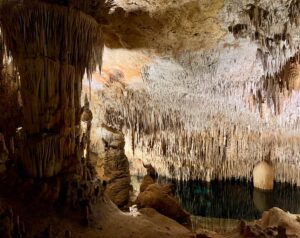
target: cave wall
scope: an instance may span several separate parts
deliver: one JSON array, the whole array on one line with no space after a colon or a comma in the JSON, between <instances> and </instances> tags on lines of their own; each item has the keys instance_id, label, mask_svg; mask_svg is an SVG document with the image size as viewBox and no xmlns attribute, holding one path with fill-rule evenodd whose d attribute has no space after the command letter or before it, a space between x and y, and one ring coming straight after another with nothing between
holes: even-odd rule
<instances>
[{"instance_id":1,"label":"cave wall","mask_svg":"<svg viewBox=\"0 0 300 238\"><path fill-rule=\"evenodd\" d=\"M185 52L175 58L171 57L151 57L142 68L135 68L141 73L138 85L138 73L131 77L126 74L126 66L115 71L108 70L98 79L92 82L92 97L91 104L96 113L97 120L104 122L123 131L126 142L125 148L126 154L129 159L132 174L144 174L143 163L152 163L160 175L184 180L193 179L210 180L215 179L240 178L252 179L252 170L257 163L264 160L270 160L275 166L275 181L299 184L299 169L297 165L299 161L299 113L297 100L299 96L298 88L290 88L283 86L286 93L281 102L281 112L276 111L276 100L272 101L275 94L278 98L284 92L276 89L281 87L277 78L270 76L268 80L273 82L273 86L266 87L263 64L256 54L256 45L240 39L232 39L232 44L224 46L224 42L220 43L219 48L209 52L201 51L192 53ZM267 99L263 102L258 94L259 89ZM282 72L288 72L289 63L283 68ZM279 73L276 77L281 76L285 73Z\"/></svg>"}]
</instances>

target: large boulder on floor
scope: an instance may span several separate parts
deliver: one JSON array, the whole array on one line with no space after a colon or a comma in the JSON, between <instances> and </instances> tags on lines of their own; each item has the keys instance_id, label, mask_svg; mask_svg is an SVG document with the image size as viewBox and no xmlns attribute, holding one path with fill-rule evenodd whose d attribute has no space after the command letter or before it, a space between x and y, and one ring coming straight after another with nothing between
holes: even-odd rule
<instances>
[{"instance_id":1,"label":"large boulder on floor","mask_svg":"<svg viewBox=\"0 0 300 238\"><path fill-rule=\"evenodd\" d=\"M137 198L136 201L138 208L152 208L160 213L177 221L181 223L189 223L190 214L183 209L181 207L178 201L173 197L172 192L172 188L168 185L152 184L147 187L145 191L140 193Z\"/></svg>"},{"instance_id":2,"label":"large boulder on floor","mask_svg":"<svg viewBox=\"0 0 300 238\"><path fill-rule=\"evenodd\" d=\"M266 190L272 190L274 185L274 170L272 165L265 161L262 161L256 165L253 171L253 181L254 187L259 189Z\"/></svg>"},{"instance_id":3,"label":"large boulder on floor","mask_svg":"<svg viewBox=\"0 0 300 238\"><path fill-rule=\"evenodd\" d=\"M240 227L240 234L243 237L259 238L264 237L276 237L280 238L295 237L299 237L300 231L300 227L299 216L284 212L284 211L278 208L274 207L274 208L264 212L261 219L252 222L248 222L242 221Z\"/></svg>"}]
</instances>

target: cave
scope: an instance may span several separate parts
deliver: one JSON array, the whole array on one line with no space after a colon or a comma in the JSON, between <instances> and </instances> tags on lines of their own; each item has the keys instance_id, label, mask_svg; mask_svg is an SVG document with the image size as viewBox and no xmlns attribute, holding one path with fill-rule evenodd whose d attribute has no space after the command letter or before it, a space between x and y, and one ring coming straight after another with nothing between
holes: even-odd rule
<instances>
[{"instance_id":1,"label":"cave","mask_svg":"<svg viewBox=\"0 0 300 238\"><path fill-rule=\"evenodd\" d=\"M211 238L300 237L300 9L300 0L185 0L177 1L155 0L0 0L0 238L133 238L172 237L185 238L198 237Z\"/></svg>"}]
</instances>

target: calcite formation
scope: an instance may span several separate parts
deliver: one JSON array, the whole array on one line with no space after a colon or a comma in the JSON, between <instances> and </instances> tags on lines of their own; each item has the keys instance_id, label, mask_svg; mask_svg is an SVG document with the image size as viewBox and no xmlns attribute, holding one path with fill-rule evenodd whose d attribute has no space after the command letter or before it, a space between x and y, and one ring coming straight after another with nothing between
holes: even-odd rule
<instances>
[{"instance_id":1,"label":"calcite formation","mask_svg":"<svg viewBox=\"0 0 300 238\"><path fill-rule=\"evenodd\" d=\"M133 165L133 173L143 173L142 164L139 169L137 162L140 158L145 164L150 163L156 168L159 174L183 180L198 179L209 181L213 179L240 178L252 179L253 167L262 160L270 160L274 165L274 180L284 182L299 183L299 170L297 166L299 159L299 138L296 134L277 131L261 130L255 127L251 127L251 123L261 123L260 115L257 111L256 120L248 121L244 117L244 123L233 123L236 118L229 121L226 117L222 117L221 113L207 116L206 126L202 126L192 130L187 127L200 122L203 118L196 119L197 114L193 117L194 121L190 121L186 118L181 118L181 112L170 109L166 111L160 107L156 107L147 91L126 89L121 84L114 82L98 92L102 102L101 107L106 108L104 114L104 120L112 125L122 127L126 137L126 151Z\"/></svg>"},{"instance_id":2,"label":"calcite formation","mask_svg":"<svg viewBox=\"0 0 300 238\"><path fill-rule=\"evenodd\" d=\"M128 160L125 154L124 149L125 142L124 135L119 131L113 128L107 126L103 124L101 127L101 133L98 128L97 136L102 139L102 143L98 142L92 141L91 147L91 151L93 154L95 167L98 174L98 178L105 181L105 193L117 206L121 207L125 205L129 202L129 197L131 189L130 181L129 164Z\"/></svg>"},{"instance_id":3,"label":"calcite formation","mask_svg":"<svg viewBox=\"0 0 300 238\"><path fill-rule=\"evenodd\" d=\"M146 208L152 208L164 215L173 219L181 223L190 224L190 214L180 207L179 203L174 196L172 189L172 185L168 184L160 184L154 182L157 174L154 168L150 165L146 166L147 170L147 174L144 178L140 188L140 193L137 198L135 202L139 209Z\"/></svg>"},{"instance_id":4,"label":"calcite formation","mask_svg":"<svg viewBox=\"0 0 300 238\"><path fill-rule=\"evenodd\" d=\"M221 25L217 20L219 11L223 8L224 0L211 0L193 1L189 0L185 1L130 1L114 0L115 6L107 17L107 24L104 28L106 45L111 48L126 48L130 49L145 48L150 49L163 54L169 52L200 49L213 47L219 39L223 36L224 32Z\"/></svg>"},{"instance_id":5,"label":"calcite formation","mask_svg":"<svg viewBox=\"0 0 300 238\"><path fill-rule=\"evenodd\" d=\"M153 164L159 174L183 180L196 179L206 180L231 178L252 180L255 165L267 159L274 165L274 181L287 182L300 185L298 164L300 158L299 115L299 48L299 1L294 0L282 1L253 1L249 0L235 1L231 0L215 1L209 6L206 1L197 2L187 1L180 2L126 1L119 0L108 19L114 19L104 30L111 33L120 18L130 21L130 31L119 31L116 38L112 38L113 34L107 34L106 41L112 39L110 47L144 48L157 49L156 54L145 54L149 58L140 69L141 75L140 83L144 86L135 89L131 84L130 79L121 74L106 82L101 90L96 90L95 101L99 97L104 110L102 118L105 122L123 130L126 140L126 153L132 163L133 173L143 173L143 167L141 162ZM181 25L174 27L179 31L173 32L174 38L168 36L168 41L156 39L163 37L165 28L172 26L173 22L161 28L153 38L153 42L144 41L162 20L168 18L168 14L178 7L191 10L188 6L196 4L218 27L214 28L208 21L200 18L194 29L203 24L217 30L212 37L212 31L205 30L194 34L194 38L188 37L187 42L192 46L183 45L176 47L182 31ZM189 21L200 16L193 16L184 23L185 34L189 37ZM151 29L146 23L143 28L139 22L142 18L145 23L155 21ZM210 45L200 37L204 35L212 41ZM194 40L204 45L193 44ZM181 11L182 17L187 11ZM136 42L135 47L131 43Z\"/></svg>"},{"instance_id":6,"label":"calcite formation","mask_svg":"<svg viewBox=\"0 0 300 238\"><path fill-rule=\"evenodd\" d=\"M50 207L58 202L67 207L83 209L82 224L97 227L97 237L102 227L90 220L92 203L96 203L105 192L118 206L128 203L130 184L129 165L134 173L143 173L143 166L152 163L159 175L184 180L242 179L253 180L257 187L270 188L255 180L264 178L256 165L266 160L274 166L274 180L300 185L300 126L299 31L300 0L185 0L181 1L151 0L120 0L108 1L109 7L101 0L17 0L13 1L0 1L1 44L0 56L6 51L8 60L13 60L12 77L18 86L0 80L1 106L7 102L16 111L8 112L0 108L0 125L10 125L0 130L4 133L0 149L3 157L13 158L18 173L22 175L22 180L9 168L5 193L20 194L34 204L43 199ZM81 107L82 78L86 72L89 78L98 64L100 73L104 43L111 48L137 49L145 55L137 57L137 67L126 67L131 60L121 62L111 70L103 69L109 80L103 80L101 86L87 94L93 99L90 106L86 95L85 106ZM239 231L240 235L253 237L298 235L299 231L298 219L274 208L259 221L253 224L242 222ZM156 184L152 175L147 174L137 202L140 207L153 207L162 213L180 221L188 215L171 196L170 187ZM25 236L24 228L17 217L15 222L11 209L0 209L0 236ZM103 223L110 227L115 223L128 225L137 224L135 219L124 219L118 210L112 223L108 223L115 208L108 202L101 204L103 213L97 211ZM14 121L17 109L17 87L20 93L23 116L22 122ZM42 236L51 237L54 229L50 225ZM133 76L140 86L130 84L126 77ZM152 227L141 218L142 225L137 227ZM191 236L184 230L178 237ZM163 237L172 234L156 230ZM100 173L103 183L96 178L96 172ZM113 237L111 231L105 231L107 237ZM273 177L266 176L267 182L273 181ZM153 231L148 231L147 235L153 238ZM1 71L5 71L4 65L0 64ZM91 163L95 161L97 172ZM6 88L13 89L8 94Z\"/></svg>"},{"instance_id":7,"label":"calcite formation","mask_svg":"<svg viewBox=\"0 0 300 238\"><path fill-rule=\"evenodd\" d=\"M253 170L253 183L254 187L259 189L266 190L272 190L274 185L274 170L272 166L272 165L265 161L262 161L255 166Z\"/></svg>"},{"instance_id":8,"label":"calcite formation","mask_svg":"<svg viewBox=\"0 0 300 238\"><path fill-rule=\"evenodd\" d=\"M21 152L17 162L27 176L41 178L55 176L76 160L80 160L79 142L80 138L80 109L81 81L86 70L90 73L95 66L93 58L101 59L103 43L101 45L101 27L92 15L84 12L90 7L89 2L77 1L73 8L43 2L31 2L27 1L19 3L17 2L5 3L1 6L1 30L7 51L12 56L20 77L20 90L22 97L24 121L19 141L21 145ZM83 11L78 11L75 7L81 7Z\"/></svg>"}]
</instances>

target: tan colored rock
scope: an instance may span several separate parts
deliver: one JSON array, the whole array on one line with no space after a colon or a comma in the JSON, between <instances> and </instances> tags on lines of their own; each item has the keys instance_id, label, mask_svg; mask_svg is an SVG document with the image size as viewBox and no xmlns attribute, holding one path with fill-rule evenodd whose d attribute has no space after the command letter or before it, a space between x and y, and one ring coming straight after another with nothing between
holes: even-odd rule
<instances>
[{"instance_id":1,"label":"tan colored rock","mask_svg":"<svg viewBox=\"0 0 300 238\"><path fill-rule=\"evenodd\" d=\"M300 231L300 224L297 220L297 215L289 214L278 208L274 207L274 208L264 212L261 219L259 220L247 223L245 222L241 222L240 230L240 234L244 237L278 237L282 238L291 237L299 237Z\"/></svg>"},{"instance_id":2,"label":"tan colored rock","mask_svg":"<svg viewBox=\"0 0 300 238\"><path fill-rule=\"evenodd\" d=\"M160 213L177 221L183 223L189 222L189 218L190 214L183 209L181 207L178 201L172 196L171 189L169 185L152 184L147 187L147 188L144 192L140 193L137 198L136 203L139 208L152 208Z\"/></svg>"},{"instance_id":3,"label":"tan colored rock","mask_svg":"<svg viewBox=\"0 0 300 238\"><path fill-rule=\"evenodd\" d=\"M105 191L105 194L118 206L122 206L126 205L129 200L129 193L131 189L130 181L129 164L128 160L124 152L124 144L125 146L124 136L121 132L109 127L103 125L102 129L106 132L102 139L104 143L104 151L99 155L102 162L97 165L103 172L101 179L106 180L107 184Z\"/></svg>"},{"instance_id":4,"label":"tan colored rock","mask_svg":"<svg viewBox=\"0 0 300 238\"><path fill-rule=\"evenodd\" d=\"M273 166L268 163L264 161L262 161L256 165L253 171L253 181L254 187L259 189L266 190L271 190L273 189L274 181L274 171Z\"/></svg>"}]
</instances>

